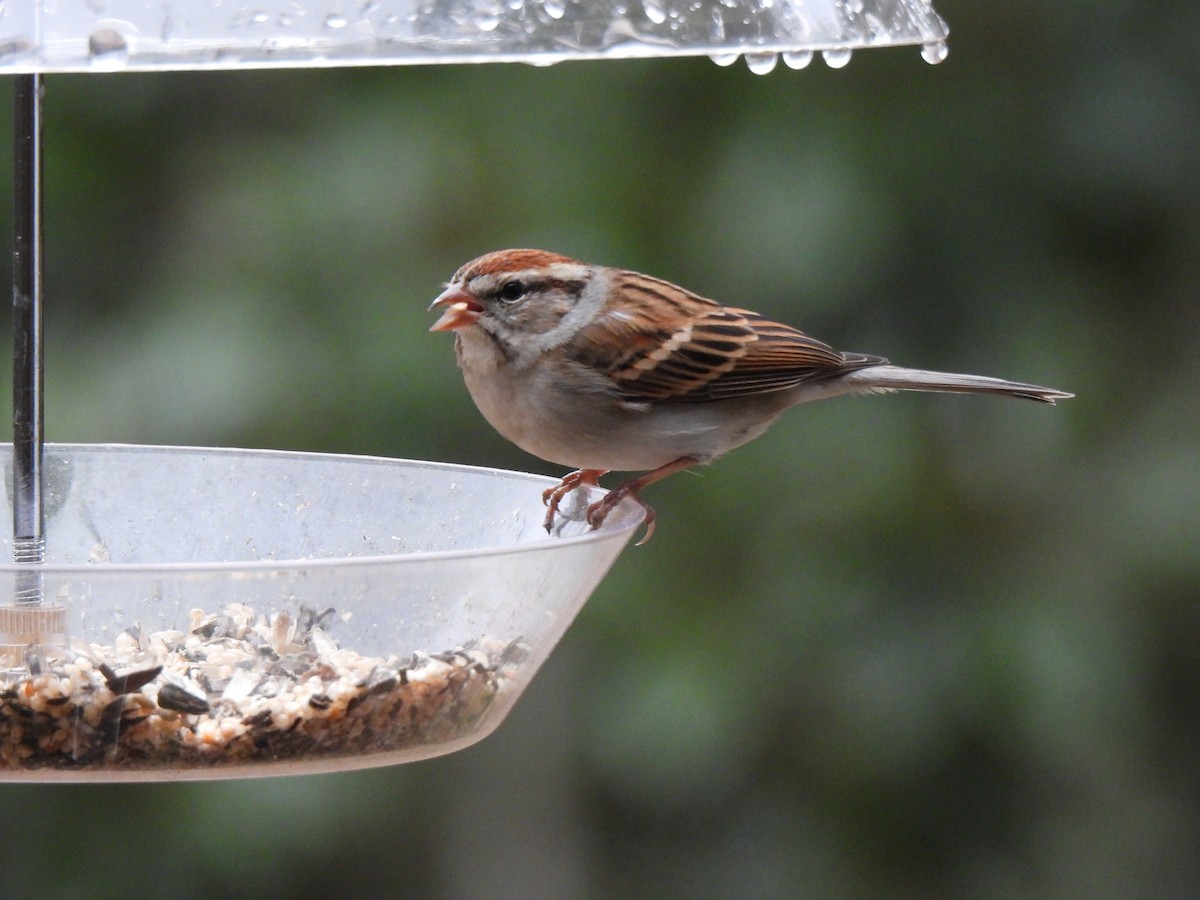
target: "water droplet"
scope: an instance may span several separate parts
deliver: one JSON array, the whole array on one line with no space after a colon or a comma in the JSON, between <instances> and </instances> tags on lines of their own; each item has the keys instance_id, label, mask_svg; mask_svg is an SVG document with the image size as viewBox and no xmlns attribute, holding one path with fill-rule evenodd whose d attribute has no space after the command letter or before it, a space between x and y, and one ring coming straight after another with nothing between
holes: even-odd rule
<instances>
[{"instance_id":1,"label":"water droplet","mask_svg":"<svg viewBox=\"0 0 1200 900\"><path fill-rule=\"evenodd\" d=\"M102 58L106 62L119 62L128 57L128 45L121 33L111 28L100 28L90 34L88 41L88 52L93 59Z\"/></svg>"},{"instance_id":2,"label":"water droplet","mask_svg":"<svg viewBox=\"0 0 1200 900\"><path fill-rule=\"evenodd\" d=\"M759 75L765 75L771 72L775 68L778 61L778 54L773 52L745 53L745 58L747 66L752 73Z\"/></svg>"},{"instance_id":3,"label":"water droplet","mask_svg":"<svg viewBox=\"0 0 1200 900\"><path fill-rule=\"evenodd\" d=\"M935 65L945 60L948 54L948 44L944 41L935 41L924 44L921 51L922 58L931 65Z\"/></svg>"},{"instance_id":4,"label":"water droplet","mask_svg":"<svg viewBox=\"0 0 1200 900\"><path fill-rule=\"evenodd\" d=\"M473 16L473 22L478 29L485 32L493 31L500 23L505 7L499 2L485 2L478 5Z\"/></svg>"},{"instance_id":5,"label":"water droplet","mask_svg":"<svg viewBox=\"0 0 1200 900\"><path fill-rule=\"evenodd\" d=\"M269 15L265 10L257 9L251 13L249 20L252 25L261 25L266 24L269 20Z\"/></svg>"},{"instance_id":6,"label":"water droplet","mask_svg":"<svg viewBox=\"0 0 1200 900\"><path fill-rule=\"evenodd\" d=\"M660 24L664 23L667 17L665 10L659 4L653 0L643 0L643 8L647 18L651 22L655 24Z\"/></svg>"},{"instance_id":7,"label":"water droplet","mask_svg":"<svg viewBox=\"0 0 1200 900\"><path fill-rule=\"evenodd\" d=\"M824 61L829 68L838 69L845 67L850 61L852 54L852 48L837 48L823 50L822 54Z\"/></svg>"},{"instance_id":8,"label":"water droplet","mask_svg":"<svg viewBox=\"0 0 1200 900\"><path fill-rule=\"evenodd\" d=\"M730 66L738 60L740 54L736 52L721 52L710 54L710 59L716 64L723 67Z\"/></svg>"},{"instance_id":9,"label":"water droplet","mask_svg":"<svg viewBox=\"0 0 1200 900\"><path fill-rule=\"evenodd\" d=\"M806 68L811 62L813 58L813 51L809 50L793 51L782 53L783 60L789 68L797 70Z\"/></svg>"},{"instance_id":10,"label":"water droplet","mask_svg":"<svg viewBox=\"0 0 1200 900\"><path fill-rule=\"evenodd\" d=\"M565 5L559 0L544 0L543 9L550 18L557 20L563 18L565 11Z\"/></svg>"},{"instance_id":11,"label":"water droplet","mask_svg":"<svg viewBox=\"0 0 1200 900\"><path fill-rule=\"evenodd\" d=\"M347 17L339 13L330 13L324 20L323 24L325 28L333 30L339 30L345 27L348 23Z\"/></svg>"}]
</instances>

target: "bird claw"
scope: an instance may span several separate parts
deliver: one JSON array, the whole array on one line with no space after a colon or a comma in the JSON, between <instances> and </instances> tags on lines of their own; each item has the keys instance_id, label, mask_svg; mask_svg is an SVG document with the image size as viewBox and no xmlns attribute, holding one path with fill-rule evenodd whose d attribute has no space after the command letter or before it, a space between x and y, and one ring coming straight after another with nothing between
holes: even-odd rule
<instances>
[{"instance_id":1,"label":"bird claw","mask_svg":"<svg viewBox=\"0 0 1200 900\"><path fill-rule=\"evenodd\" d=\"M586 520L593 529L599 528L612 510L623 500L628 496L641 506L644 511L643 525L647 528L642 538L636 542L635 546L641 546L648 542L654 532L655 514L654 509L632 490L623 490L623 486L615 489L596 502L588 506L585 516Z\"/></svg>"},{"instance_id":2,"label":"bird claw","mask_svg":"<svg viewBox=\"0 0 1200 900\"><path fill-rule=\"evenodd\" d=\"M598 484L598 479L605 473L600 470L590 470L582 469L570 473L562 478L559 484L544 491L542 495L543 504L547 506L547 511L542 525L548 533L552 532L553 524L562 500L568 494L580 486L587 485L594 486Z\"/></svg>"},{"instance_id":3,"label":"bird claw","mask_svg":"<svg viewBox=\"0 0 1200 900\"><path fill-rule=\"evenodd\" d=\"M698 464L700 460L691 456L683 456L638 477L625 482L588 507L585 514L586 520L593 529L598 528L617 505L628 496L643 508L646 533L636 545L646 544L654 532L655 513L652 507L640 498L639 492L646 487L674 473ZM543 493L543 499L548 508L544 524L549 533L559 504L564 496L575 488L583 484L595 486L606 471L582 469L565 476L559 485Z\"/></svg>"},{"instance_id":4,"label":"bird claw","mask_svg":"<svg viewBox=\"0 0 1200 900\"><path fill-rule=\"evenodd\" d=\"M646 527L646 532L637 545L645 544L653 534L655 517L654 509L637 495L634 485L627 482L607 494L598 501L589 505L585 512L585 520L593 530L598 529L613 509L626 497L630 497L642 507L645 513L643 523ZM552 533L553 525L563 499L574 490L583 486L596 486L600 477L605 473L599 470L579 470L565 475L559 484L542 492L542 501L548 508L542 525L548 533Z\"/></svg>"}]
</instances>

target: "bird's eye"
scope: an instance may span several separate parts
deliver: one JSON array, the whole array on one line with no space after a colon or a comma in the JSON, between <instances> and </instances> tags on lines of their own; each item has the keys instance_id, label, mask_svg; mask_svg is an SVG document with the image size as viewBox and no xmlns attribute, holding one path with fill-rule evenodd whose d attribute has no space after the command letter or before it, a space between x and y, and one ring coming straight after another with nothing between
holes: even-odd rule
<instances>
[{"instance_id":1,"label":"bird's eye","mask_svg":"<svg viewBox=\"0 0 1200 900\"><path fill-rule=\"evenodd\" d=\"M514 303L522 299L527 292L526 284L518 280L511 280L502 285L497 292L498 299L505 303Z\"/></svg>"}]
</instances>

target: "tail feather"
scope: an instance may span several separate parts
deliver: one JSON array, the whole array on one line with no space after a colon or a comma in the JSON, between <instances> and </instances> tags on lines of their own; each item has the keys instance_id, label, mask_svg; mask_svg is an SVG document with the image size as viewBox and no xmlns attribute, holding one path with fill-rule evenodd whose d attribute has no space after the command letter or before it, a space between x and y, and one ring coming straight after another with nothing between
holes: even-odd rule
<instances>
[{"instance_id":1,"label":"tail feather","mask_svg":"<svg viewBox=\"0 0 1200 900\"><path fill-rule=\"evenodd\" d=\"M1072 398L1074 394L1040 386L984 376L928 371L888 365L875 365L845 374L842 379L856 391L867 393L901 390L936 392L993 394L1009 396L1053 404L1058 400Z\"/></svg>"}]
</instances>

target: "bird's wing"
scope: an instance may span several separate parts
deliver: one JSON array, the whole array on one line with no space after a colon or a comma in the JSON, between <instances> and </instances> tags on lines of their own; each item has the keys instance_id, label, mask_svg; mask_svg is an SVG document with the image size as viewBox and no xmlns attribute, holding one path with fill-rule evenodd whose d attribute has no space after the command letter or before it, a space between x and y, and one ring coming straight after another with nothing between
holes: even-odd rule
<instances>
[{"instance_id":1,"label":"bird's wing","mask_svg":"<svg viewBox=\"0 0 1200 900\"><path fill-rule=\"evenodd\" d=\"M726 307L665 282L632 273L615 272L613 290L623 298L619 308L607 307L563 349L577 362L606 373L620 397L635 401L694 401L724 399L787 389L808 380L824 378L883 362L882 358L842 353L800 331L745 310Z\"/></svg>"}]
</instances>

